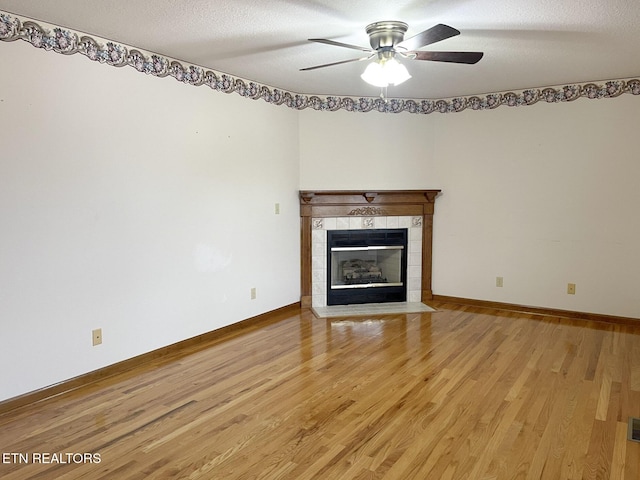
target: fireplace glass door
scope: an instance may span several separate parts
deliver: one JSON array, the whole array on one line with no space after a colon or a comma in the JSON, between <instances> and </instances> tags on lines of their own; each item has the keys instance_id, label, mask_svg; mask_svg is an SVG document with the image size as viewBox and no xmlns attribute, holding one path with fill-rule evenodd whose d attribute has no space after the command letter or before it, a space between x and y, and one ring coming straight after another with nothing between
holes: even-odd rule
<instances>
[{"instance_id":1,"label":"fireplace glass door","mask_svg":"<svg viewBox=\"0 0 640 480\"><path fill-rule=\"evenodd\" d=\"M328 231L328 286L327 305L339 305L361 303L379 303L397 301L406 301L406 263L407 229L376 229L374 230Z\"/></svg>"}]
</instances>

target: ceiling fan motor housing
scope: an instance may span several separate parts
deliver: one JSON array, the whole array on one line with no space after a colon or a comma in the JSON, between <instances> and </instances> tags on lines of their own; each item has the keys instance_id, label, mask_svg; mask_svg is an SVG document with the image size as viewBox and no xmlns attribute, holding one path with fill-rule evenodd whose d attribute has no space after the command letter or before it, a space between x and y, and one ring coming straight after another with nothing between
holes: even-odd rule
<instances>
[{"instance_id":1,"label":"ceiling fan motor housing","mask_svg":"<svg viewBox=\"0 0 640 480\"><path fill-rule=\"evenodd\" d=\"M406 23L398 21L382 21L369 24L366 28L366 32L370 38L370 44L373 49L377 50L386 47L392 47L403 41L405 32L407 31L408 27Z\"/></svg>"}]
</instances>

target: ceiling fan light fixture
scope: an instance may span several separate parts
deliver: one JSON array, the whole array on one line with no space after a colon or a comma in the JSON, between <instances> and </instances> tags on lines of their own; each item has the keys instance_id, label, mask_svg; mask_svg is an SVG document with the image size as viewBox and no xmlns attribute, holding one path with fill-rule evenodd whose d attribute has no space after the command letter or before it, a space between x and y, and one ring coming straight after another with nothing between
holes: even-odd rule
<instances>
[{"instance_id":1,"label":"ceiling fan light fixture","mask_svg":"<svg viewBox=\"0 0 640 480\"><path fill-rule=\"evenodd\" d=\"M367 25L366 30L371 48L348 44L328 39L319 38L309 39L311 41L366 52L366 56L313 66L300 69L305 71L355 62L368 61L375 57L374 61L367 66L361 77L367 83L384 89L390 85L399 85L411 78L405 66L398 62L398 58L423 61L445 62L459 64L476 64L483 56L483 52L447 51L423 51L419 49L461 34L459 30L444 24L438 24L407 39L403 38L408 29L408 24L398 21L382 21Z\"/></svg>"},{"instance_id":2,"label":"ceiling fan light fixture","mask_svg":"<svg viewBox=\"0 0 640 480\"><path fill-rule=\"evenodd\" d=\"M361 76L364 81L372 85L383 88L389 85L398 85L406 81L411 78L411 76L404 65L403 65L394 58L385 59L383 58L369 64Z\"/></svg>"}]
</instances>

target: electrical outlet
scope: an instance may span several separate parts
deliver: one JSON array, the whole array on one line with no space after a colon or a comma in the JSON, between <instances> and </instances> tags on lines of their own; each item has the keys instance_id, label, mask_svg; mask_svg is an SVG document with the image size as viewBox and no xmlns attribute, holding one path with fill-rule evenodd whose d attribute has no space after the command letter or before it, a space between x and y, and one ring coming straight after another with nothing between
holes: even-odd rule
<instances>
[{"instance_id":1,"label":"electrical outlet","mask_svg":"<svg viewBox=\"0 0 640 480\"><path fill-rule=\"evenodd\" d=\"M576 284L572 283L568 283L567 288L567 294L575 295L576 293Z\"/></svg>"},{"instance_id":2,"label":"electrical outlet","mask_svg":"<svg viewBox=\"0 0 640 480\"><path fill-rule=\"evenodd\" d=\"M275 203L275 214L279 215L280 213L280 205L279 203Z\"/></svg>"},{"instance_id":3,"label":"electrical outlet","mask_svg":"<svg viewBox=\"0 0 640 480\"><path fill-rule=\"evenodd\" d=\"M252 288L251 289L251 298L252 300L256 299L257 294L256 292L256 288L254 287Z\"/></svg>"},{"instance_id":4,"label":"electrical outlet","mask_svg":"<svg viewBox=\"0 0 640 480\"><path fill-rule=\"evenodd\" d=\"M496 277L496 287L503 287L503 277Z\"/></svg>"},{"instance_id":5,"label":"electrical outlet","mask_svg":"<svg viewBox=\"0 0 640 480\"><path fill-rule=\"evenodd\" d=\"M92 331L92 342L93 346L96 346L102 344L102 330L100 329L96 329Z\"/></svg>"}]
</instances>

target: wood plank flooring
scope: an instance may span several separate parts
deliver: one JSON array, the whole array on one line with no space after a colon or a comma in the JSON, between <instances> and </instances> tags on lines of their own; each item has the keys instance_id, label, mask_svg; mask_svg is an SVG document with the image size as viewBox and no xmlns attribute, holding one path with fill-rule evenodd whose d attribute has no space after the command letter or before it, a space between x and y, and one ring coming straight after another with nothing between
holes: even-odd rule
<instances>
[{"instance_id":1,"label":"wood plank flooring","mask_svg":"<svg viewBox=\"0 0 640 480\"><path fill-rule=\"evenodd\" d=\"M269 323L227 335L206 345L154 362L70 393L0 416L0 478L5 480L44 479L360 479L591 479L636 480L640 478L640 443L627 441L628 416L640 417L640 327L608 324L434 303L437 312L357 318L316 319L310 311L280 313ZM47 455L67 463L40 463ZM95 454L90 462L75 454Z\"/></svg>"}]
</instances>

